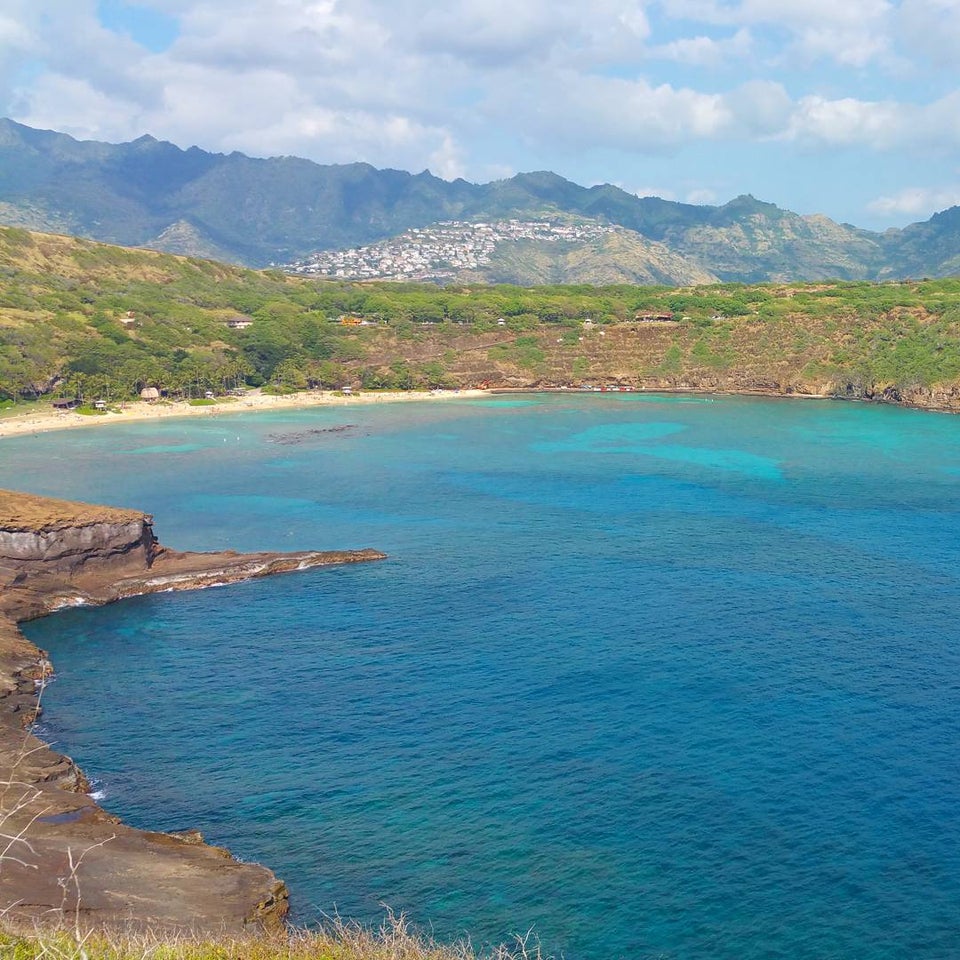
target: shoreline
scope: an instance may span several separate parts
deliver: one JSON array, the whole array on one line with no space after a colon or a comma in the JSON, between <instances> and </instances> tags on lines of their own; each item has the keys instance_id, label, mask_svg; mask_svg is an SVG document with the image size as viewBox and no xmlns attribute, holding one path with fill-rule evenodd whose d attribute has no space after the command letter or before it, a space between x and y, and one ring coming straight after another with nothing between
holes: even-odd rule
<instances>
[{"instance_id":1,"label":"shoreline","mask_svg":"<svg viewBox=\"0 0 960 960\"><path fill-rule=\"evenodd\" d=\"M46 408L0 418L0 438L43 433L60 430L198 416L213 417L222 415L322 407L453 399L468 399L490 395L490 391L477 389L456 390L368 392L345 395L337 391L303 391L287 395L273 395L252 391L246 396L194 406L185 401L163 404L139 400L121 403L120 412L88 415Z\"/></svg>"},{"instance_id":2,"label":"shoreline","mask_svg":"<svg viewBox=\"0 0 960 960\"><path fill-rule=\"evenodd\" d=\"M204 417L320 407L347 407L360 405L474 399L494 396L535 394L609 396L656 394L726 397L750 397L775 400L809 400L855 402L928 412L960 414L960 392L925 390L907 396L887 391L849 395L755 386L728 387L717 383L700 385L651 383L624 390L585 390L575 387L522 385L419 391L371 391L345 395L338 391L302 391L285 395L263 394L256 390L243 397L192 406L188 402L154 403L139 400L122 403L120 411L89 415L46 408L0 418L0 438L127 423L146 423L175 418Z\"/></svg>"}]
</instances>

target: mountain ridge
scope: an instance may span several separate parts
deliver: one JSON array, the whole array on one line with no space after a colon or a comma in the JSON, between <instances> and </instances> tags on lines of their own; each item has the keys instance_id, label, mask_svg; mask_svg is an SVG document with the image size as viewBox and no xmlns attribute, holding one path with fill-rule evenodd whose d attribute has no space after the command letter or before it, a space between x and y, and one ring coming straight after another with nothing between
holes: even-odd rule
<instances>
[{"instance_id":1,"label":"mountain ridge","mask_svg":"<svg viewBox=\"0 0 960 960\"><path fill-rule=\"evenodd\" d=\"M443 221L574 216L620 227L667 248L685 277L698 272L730 282L937 277L960 272L960 207L941 211L926 221L878 233L834 221L822 214L800 215L746 193L714 207L632 195L612 184L584 187L549 171L533 171L485 184L442 180L426 170L419 173L376 168L364 162L324 165L290 155L256 159L241 153L211 153L195 146L185 149L147 134L122 145L79 139L0 118L0 223L42 230L55 229L119 245L151 247L258 267L299 260L317 251L343 249L370 244ZM624 275L643 275L648 265L629 260L612 266ZM509 264L501 263L498 276L510 278ZM529 264L518 262L516 274L529 272ZM636 252L643 244L624 245Z\"/></svg>"}]
</instances>

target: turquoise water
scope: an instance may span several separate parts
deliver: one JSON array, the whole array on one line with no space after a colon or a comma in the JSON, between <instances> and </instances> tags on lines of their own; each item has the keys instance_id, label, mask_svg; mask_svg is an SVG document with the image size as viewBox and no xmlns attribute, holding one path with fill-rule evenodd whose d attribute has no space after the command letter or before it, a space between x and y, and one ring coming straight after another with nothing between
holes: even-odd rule
<instances>
[{"instance_id":1,"label":"turquoise water","mask_svg":"<svg viewBox=\"0 0 960 960\"><path fill-rule=\"evenodd\" d=\"M462 401L187 420L20 438L0 444L0 485L150 509L164 542L184 548L292 549L376 546L391 554L387 561L65 613L28 626L31 638L52 651L59 679L47 692L45 730L95 778L109 809L140 825L163 829L197 826L244 858L265 861L290 883L297 918L307 923L324 912L377 921L386 903L444 939L466 934L478 945L535 929L547 950L571 958L953 958L960 952L960 628L960 419L857 404L634 396L545 396L528 403Z\"/></svg>"}]
</instances>

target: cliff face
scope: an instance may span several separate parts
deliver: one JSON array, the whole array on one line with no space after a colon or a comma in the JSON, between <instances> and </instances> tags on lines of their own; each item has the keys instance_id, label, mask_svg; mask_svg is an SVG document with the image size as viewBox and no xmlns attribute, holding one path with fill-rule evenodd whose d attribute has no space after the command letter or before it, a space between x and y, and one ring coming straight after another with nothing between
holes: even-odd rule
<instances>
[{"instance_id":1,"label":"cliff face","mask_svg":"<svg viewBox=\"0 0 960 960\"><path fill-rule=\"evenodd\" d=\"M123 523L97 523L39 531L0 529L0 564L15 565L24 573L33 567L49 572L61 572L69 575L87 562L133 562L149 567L152 562L156 542L149 521L145 520Z\"/></svg>"},{"instance_id":2,"label":"cliff face","mask_svg":"<svg viewBox=\"0 0 960 960\"><path fill-rule=\"evenodd\" d=\"M15 838L0 861L0 910L10 920L56 922L78 918L88 927L150 928L185 933L239 931L248 926L268 927L280 924L287 911L287 888L266 867L236 862L225 850L206 845L198 834L168 835L133 829L101 809L87 794L87 780L73 762L37 739L30 730L40 713L40 692L54 669L45 653L32 645L19 630L16 623L81 603L100 604L139 594L225 584L255 577L325 565L379 559L384 555L372 550L280 554L180 553L158 545L149 515L0 490L0 783L0 832ZM74 866L82 853L82 867Z\"/></svg>"},{"instance_id":3,"label":"cliff face","mask_svg":"<svg viewBox=\"0 0 960 960\"><path fill-rule=\"evenodd\" d=\"M158 548L152 528L152 517L141 512L98 507L0 490L0 586L4 583L4 571L8 582L19 582L31 574L72 576L86 565L117 567L150 568Z\"/></svg>"}]
</instances>

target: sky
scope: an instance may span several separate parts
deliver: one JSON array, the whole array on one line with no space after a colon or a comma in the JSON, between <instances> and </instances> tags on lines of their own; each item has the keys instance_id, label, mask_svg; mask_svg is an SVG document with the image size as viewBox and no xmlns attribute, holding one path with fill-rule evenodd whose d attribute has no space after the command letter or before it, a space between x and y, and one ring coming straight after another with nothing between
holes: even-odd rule
<instances>
[{"instance_id":1,"label":"sky","mask_svg":"<svg viewBox=\"0 0 960 960\"><path fill-rule=\"evenodd\" d=\"M0 116L80 138L121 142L147 134L186 147L263 157L293 155L324 163L362 162L482 183L530 170L551 170L580 184L612 183L638 195L714 205L746 192L802 214L819 214L872 229L905 225L960 202L960 0L288 0L0 0Z\"/></svg>"}]
</instances>

